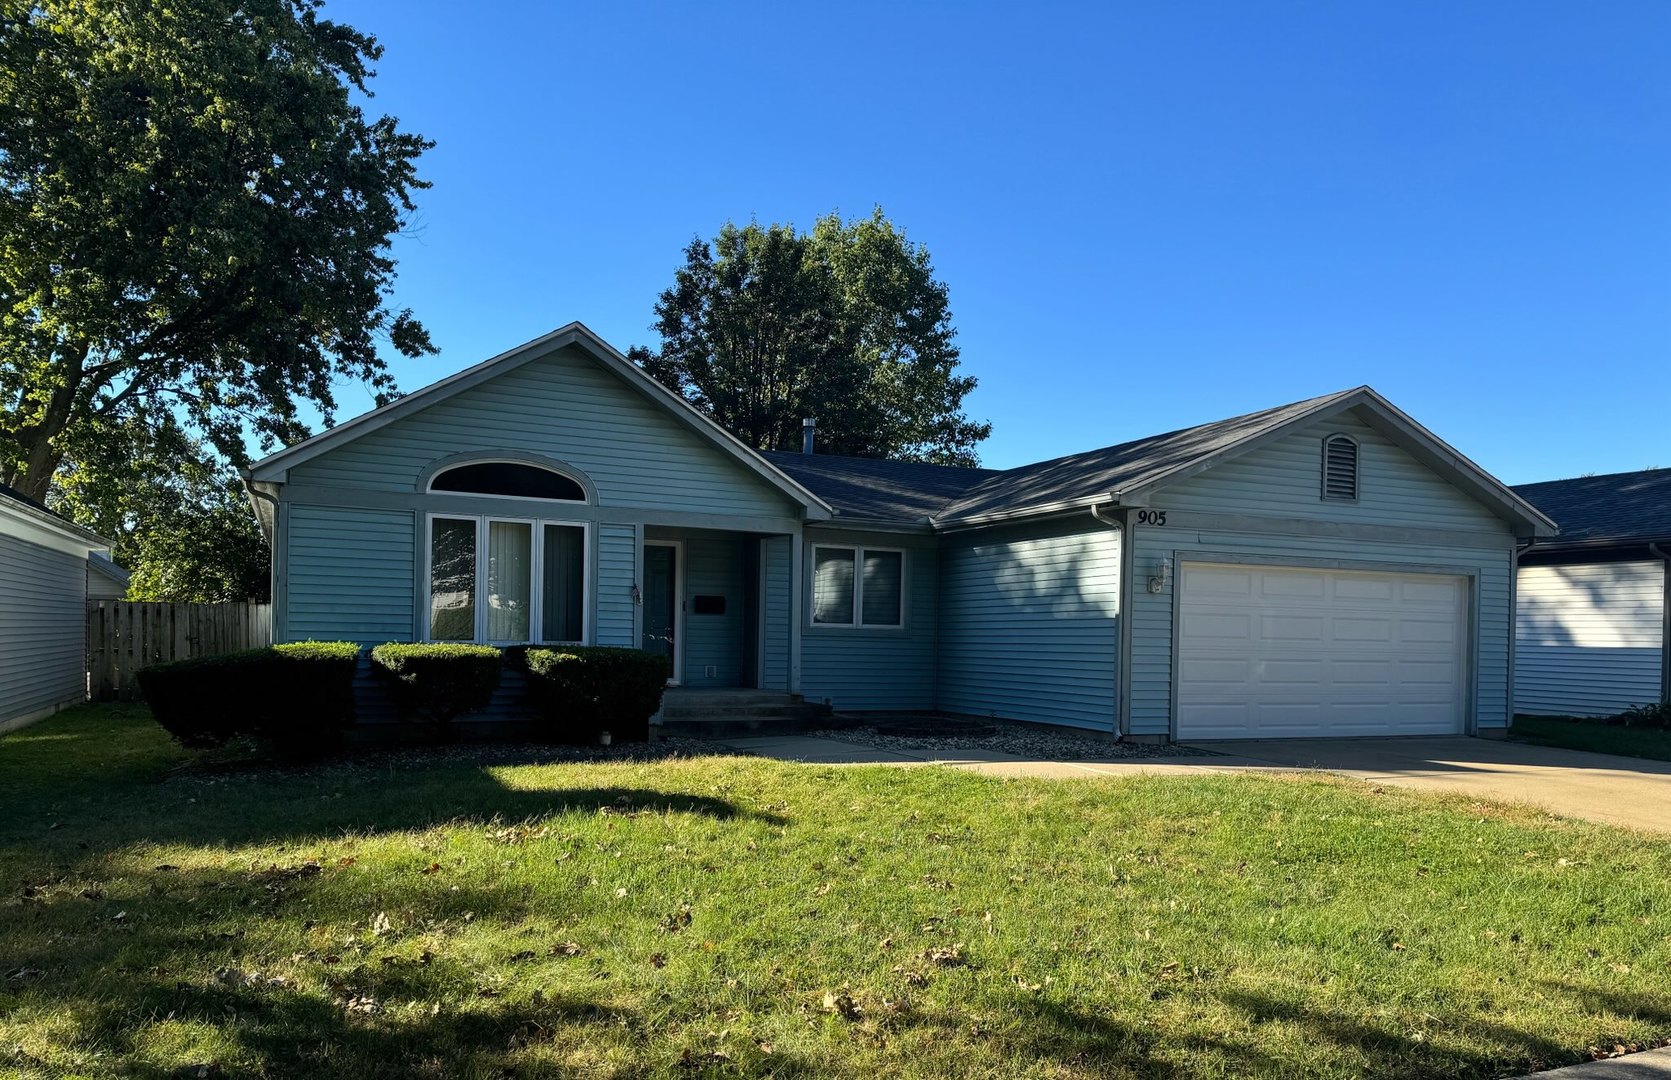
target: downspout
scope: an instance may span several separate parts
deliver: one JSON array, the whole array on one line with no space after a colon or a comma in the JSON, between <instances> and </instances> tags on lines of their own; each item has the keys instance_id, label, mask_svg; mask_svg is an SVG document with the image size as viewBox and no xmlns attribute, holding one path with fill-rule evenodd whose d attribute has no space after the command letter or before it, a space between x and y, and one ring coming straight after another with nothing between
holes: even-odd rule
<instances>
[{"instance_id":1,"label":"downspout","mask_svg":"<svg viewBox=\"0 0 1671 1080\"><path fill-rule=\"evenodd\" d=\"M1649 542L1647 546L1649 553L1661 559L1664 563L1662 586L1662 649L1661 698L1662 702L1671 702L1671 555L1660 548L1657 542Z\"/></svg>"},{"instance_id":2,"label":"downspout","mask_svg":"<svg viewBox=\"0 0 1671 1080\"><path fill-rule=\"evenodd\" d=\"M1124 736L1124 719L1122 715L1123 691L1127 677L1129 640L1125 585L1129 575L1124 522L1103 516L1101 505L1092 504L1088 510L1093 519L1115 531L1119 548L1119 559L1116 592L1116 680L1113 688L1114 702L1114 715L1112 719L1112 732L1117 739ZM1117 504L1112 499L1106 505L1111 507Z\"/></svg>"}]
</instances>

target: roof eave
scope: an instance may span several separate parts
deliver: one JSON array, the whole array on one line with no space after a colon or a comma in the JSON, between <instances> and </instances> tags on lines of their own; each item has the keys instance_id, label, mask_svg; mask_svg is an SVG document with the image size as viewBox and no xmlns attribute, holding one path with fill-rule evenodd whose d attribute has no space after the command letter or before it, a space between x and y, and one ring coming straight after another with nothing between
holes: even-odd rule
<instances>
[{"instance_id":1,"label":"roof eave","mask_svg":"<svg viewBox=\"0 0 1671 1080\"><path fill-rule=\"evenodd\" d=\"M87 544L88 548L109 550L114 546L112 541L93 531L50 512L11 498L0 497L0 507L43 526Z\"/></svg>"}]
</instances>

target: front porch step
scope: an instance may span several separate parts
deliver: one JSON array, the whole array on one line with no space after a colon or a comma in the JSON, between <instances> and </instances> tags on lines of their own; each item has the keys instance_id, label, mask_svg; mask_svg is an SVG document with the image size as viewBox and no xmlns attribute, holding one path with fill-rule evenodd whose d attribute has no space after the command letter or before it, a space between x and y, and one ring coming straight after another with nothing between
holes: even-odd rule
<instances>
[{"instance_id":1,"label":"front porch step","mask_svg":"<svg viewBox=\"0 0 1671 1080\"><path fill-rule=\"evenodd\" d=\"M758 730L764 728L801 727L828 717L831 711L827 705L806 702L801 696L782 692L741 689L693 689L675 688L666 692L658 721L663 730L693 733L717 733L723 730Z\"/></svg>"}]
</instances>

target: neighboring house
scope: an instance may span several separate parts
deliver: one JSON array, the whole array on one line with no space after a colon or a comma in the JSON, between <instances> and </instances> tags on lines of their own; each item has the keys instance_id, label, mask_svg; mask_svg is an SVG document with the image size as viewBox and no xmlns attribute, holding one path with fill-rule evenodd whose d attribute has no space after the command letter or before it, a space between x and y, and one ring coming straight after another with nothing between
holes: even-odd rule
<instances>
[{"instance_id":1,"label":"neighboring house","mask_svg":"<svg viewBox=\"0 0 1671 1080\"><path fill-rule=\"evenodd\" d=\"M131 576L131 572L117 564L107 555L101 552L95 552L89 556L87 571L87 600L125 600Z\"/></svg>"},{"instance_id":2,"label":"neighboring house","mask_svg":"<svg viewBox=\"0 0 1671 1080\"><path fill-rule=\"evenodd\" d=\"M1517 600L1516 712L1531 715L1611 716L1633 706L1671 700L1671 593L1666 567L1671 559L1671 470L1649 470L1522 485L1514 489L1560 524L1559 537L1540 541L1520 555Z\"/></svg>"},{"instance_id":3,"label":"neighboring house","mask_svg":"<svg viewBox=\"0 0 1671 1080\"><path fill-rule=\"evenodd\" d=\"M7 487L0 485L0 731L15 729L86 698L86 604L92 555L107 553L111 542L74 524Z\"/></svg>"},{"instance_id":4,"label":"neighboring house","mask_svg":"<svg viewBox=\"0 0 1671 1080\"><path fill-rule=\"evenodd\" d=\"M266 458L246 473L253 504L274 545L274 639L570 641L665 650L683 687L751 687L827 700L840 710L935 711L1054 723L1153 739L1471 732L1505 728L1509 719L1513 555L1517 543L1555 530L1537 510L1366 387L1004 472L750 450L575 323Z\"/></svg>"}]
</instances>

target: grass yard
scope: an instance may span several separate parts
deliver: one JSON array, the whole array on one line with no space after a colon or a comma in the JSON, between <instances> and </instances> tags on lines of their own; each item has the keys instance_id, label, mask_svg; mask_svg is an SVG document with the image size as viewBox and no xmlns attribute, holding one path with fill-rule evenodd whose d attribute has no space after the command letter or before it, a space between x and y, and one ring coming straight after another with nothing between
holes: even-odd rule
<instances>
[{"instance_id":1,"label":"grass yard","mask_svg":"<svg viewBox=\"0 0 1671 1080\"><path fill-rule=\"evenodd\" d=\"M1671 731L1663 728L1627 727L1551 717L1519 716L1513 723L1512 736L1515 740L1538 745L1659 760L1671 760Z\"/></svg>"},{"instance_id":2,"label":"grass yard","mask_svg":"<svg viewBox=\"0 0 1671 1080\"><path fill-rule=\"evenodd\" d=\"M1671 1037L1671 842L1617 830L1326 779L1231 777L1056 782L996 780L945 769L828 768L719 757L636 763L490 766L468 759L369 758L294 771L193 769L136 708L83 709L0 740L0 1066L25 1076L469 1076L1500 1077Z\"/></svg>"}]
</instances>

